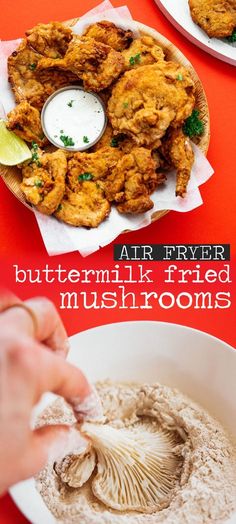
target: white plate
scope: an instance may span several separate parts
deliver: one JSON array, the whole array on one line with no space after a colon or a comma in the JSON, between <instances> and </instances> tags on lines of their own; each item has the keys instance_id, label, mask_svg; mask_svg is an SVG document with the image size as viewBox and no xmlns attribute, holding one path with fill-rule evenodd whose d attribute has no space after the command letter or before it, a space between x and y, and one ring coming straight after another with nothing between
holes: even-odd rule
<instances>
[{"instance_id":1,"label":"white plate","mask_svg":"<svg viewBox=\"0 0 236 524\"><path fill-rule=\"evenodd\" d=\"M69 361L82 368L92 382L108 378L117 381L130 381L153 382L158 381L169 386L176 387L209 410L211 414L216 416L231 432L236 437L235 399L236 385L236 351L224 342L200 331L173 324L154 322L140 322L136 321L112 324L99 327L78 334L70 338L71 346ZM10 490L11 495L19 508L32 524L55 524L55 519L46 507L35 487L34 480L30 479L15 486ZM52 399L52 395L46 395L37 410L39 413ZM235 514L227 524L236 524Z\"/></svg>"},{"instance_id":2,"label":"white plate","mask_svg":"<svg viewBox=\"0 0 236 524\"><path fill-rule=\"evenodd\" d=\"M207 34L197 25L192 20L188 4L188 0L155 0L156 3L161 10L171 23L185 36L193 43L213 56L230 64L236 66L236 43L232 44L228 43L223 39L209 38Z\"/></svg>"}]
</instances>

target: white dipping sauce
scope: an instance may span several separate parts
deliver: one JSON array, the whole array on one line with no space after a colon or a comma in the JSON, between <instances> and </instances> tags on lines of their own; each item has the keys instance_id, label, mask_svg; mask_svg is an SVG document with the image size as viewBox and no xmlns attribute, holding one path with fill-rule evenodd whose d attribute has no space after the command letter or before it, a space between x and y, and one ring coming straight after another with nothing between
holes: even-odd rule
<instances>
[{"instance_id":1,"label":"white dipping sauce","mask_svg":"<svg viewBox=\"0 0 236 524\"><path fill-rule=\"evenodd\" d=\"M67 88L58 91L49 98L44 107L42 113L42 124L44 132L48 139L55 145L60 148L71 150L86 150L97 142L105 130L106 122L106 117L104 107L100 98L93 94L85 91L79 88Z\"/></svg>"}]
</instances>

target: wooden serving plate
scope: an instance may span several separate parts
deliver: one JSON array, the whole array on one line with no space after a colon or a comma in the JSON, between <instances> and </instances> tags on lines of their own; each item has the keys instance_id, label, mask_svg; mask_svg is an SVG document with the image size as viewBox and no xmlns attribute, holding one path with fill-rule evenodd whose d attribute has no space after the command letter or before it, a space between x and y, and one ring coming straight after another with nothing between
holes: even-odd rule
<instances>
[{"instance_id":1,"label":"wooden serving plate","mask_svg":"<svg viewBox=\"0 0 236 524\"><path fill-rule=\"evenodd\" d=\"M206 95L202 84L197 74L192 65L189 61L178 48L162 35L154 29L138 22L129 22L128 27L134 30L138 28L141 33L152 36L164 50L167 59L179 63L188 69L194 81L195 86L196 106L200 112L200 116L204 123L204 133L197 142L197 144L206 156L208 150L210 138L210 121L209 110ZM21 178L21 171L16 167L6 167L0 165L0 174L9 189L16 197L23 204L32 211L32 207L27 203L23 194L20 188ZM153 222L159 219L166 214L168 210L154 212L152 215L152 220ZM72 28L76 24L79 18L67 21L64 23Z\"/></svg>"}]
</instances>

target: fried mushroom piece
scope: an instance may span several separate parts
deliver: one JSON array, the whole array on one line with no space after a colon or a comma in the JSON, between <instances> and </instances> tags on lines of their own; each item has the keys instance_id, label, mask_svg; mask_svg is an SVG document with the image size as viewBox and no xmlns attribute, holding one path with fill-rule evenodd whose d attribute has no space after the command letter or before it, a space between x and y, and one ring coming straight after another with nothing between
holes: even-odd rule
<instances>
[{"instance_id":1,"label":"fried mushroom piece","mask_svg":"<svg viewBox=\"0 0 236 524\"><path fill-rule=\"evenodd\" d=\"M93 153L80 152L74 153L68 161L67 181L69 186L73 191L77 191L80 185L83 180L102 180L111 174L122 154L120 151L111 147L105 147Z\"/></svg>"},{"instance_id":2,"label":"fried mushroom piece","mask_svg":"<svg viewBox=\"0 0 236 524\"><path fill-rule=\"evenodd\" d=\"M133 149L137 147L137 143L134 140L134 139L129 136L123 135L118 135L118 136L114 138L117 139L119 149L124 153L128 153L132 152ZM159 148L161 144L161 140L157 139L156 141L151 144L152 150L153 151L154 151Z\"/></svg>"},{"instance_id":3,"label":"fried mushroom piece","mask_svg":"<svg viewBox=\"0 0 236 524\"><path fill-rule=\"evenodd\" d=\"M55 67L59 70L70 71L83 81L84 89L91 90L97 92L106 89L119 76L124 69L124 59L121 53L104 44L93 39L93 38L80 37L75 37L69 45L68 49L63 59L54 60L49 58L43 58L38 64L36 71L48 69Z\"/></svg>"},{"instance_id":4,"label":"fried mushroom piece","mask_svg":"<svg viewBox=\"0 0 236 524\"><path fill-rule=\"evenodd\" d=\"M134 147L137 147L137 144L129 137L123 134L114 136L114 132L112 127L109 122L104 133L100 140L93 146L92 151L96 152L106 147L111 147L115 150L122 151L122 153L127 153L131 152ZM158 141L156 147L157 149L160 145L162 141ZM115 152L114 154L117 159L119 154Z\"/></svg>"},{"instance_id":5,"label":"fried mushroom piece","mask_svg":"<svg viewBox=\"0 0 236 524\"><path fill-rule=\"evenodd\" d=\"M37 71L37 63L42 59L41 55L35 51L27 44L27 40L23 39L16 51L15 50L8 59L8 70L9 80L17 103L26 101L33 106L41 110L48 97L56 90L69 84L78 83L78 78L70 72L60 71L54 67L49 71ZM55 66L55 61L53 61Z\"/></svg>"},{"instance_id":6,"label":"fried mushroom piece","mask_svg":"<svg viewBox=\"0 0 236 524\"><path fill-rule=\"evenodd\" d=\"M105 197L103 189L98 183L90 181L81 182L76 192L72 191L68 186L60 205L54 215L60 220L68 224L75 226L82 226L91 228L95 228L108 217L110 210L110 205Z\"/></svg>"},{"instance_id":7,"label":"fried mushroom piece","mask_svg":"<svg viewBox=\"0 0 236 524\"><path fill-rule=\"evenodd\" d=\"M236 5L235 0L189 0L189 5L191 14L193 21L197 24L207 33L210 38L214 37L219 38L230 36L236 26Z\"/></svg>"},{"instance_id":8,"label":"fried mushroom piece","mask_svg":"<svg viewBox=\"0 0 236 524\"><path fill-rule=\"evenodd\" d=\"M188 70L182 66L176 63L163 61L150 66L144 66L134 70L126 72L113 88L112 95L108 103L108 115L115 134L123 133L129 136L139 145L153 146L158 140L164 136L169 126L178 127L190 116L195 104L194 87L194 83Z\"/></svg>"},{"instance_id":9,"label":"fried mushroom piece","mask_svg":"<svg viewBox=\"0 0 236 524\"><path fill-rule=\"evenodd\" d=\"M112 174L115 180L120 180L121 182L120 192L114 195L114 188L113 183L109 184L109 179L105 183L105 192L108 198L112 198L118 202L117 208L120 213L136 214L145 212L153 208L153 203L149 195L161 184L165 181L165 177L163 174L155 172L158 166L158 159L153 159L151 150L135 147L131 153L124 155L117 165L117 170Z\"/></svg>"},{"instance_id":10,"label":"fried mushroom piece","mask_svg":"<svg viewBox=\"0 0 236 524\"><path fill-rule=\"evenodd\" d=\"M37 64L41 57L39 54L28 46L26 39L23 39L16 51L13 52L8 59L8 72L9 80L17 102L19 103L24 100L28 101L32 106L41 108L46 98L44 87L36 77L35 71Z\"/></svg>"},{"instance_id":11,"label":"fried mushroom piece","mask_svg":"<svg viewBox=\"0 0 236 524\"><path fill-rule=\"evenodd\" d=\"M56 68L57 67L53 67L49 70L36 71L37 77L40 81L43 86L45 91L45 95L46 99L54 92L59 89L65 87L69 85L81 84L78 79L77 75L76 75L69 71L61 71Z\"/></svg>"},{"instance_id":12,"label":"fried mushroom piece","mask_svg":"<svg viewBox=\"0 0 236 524\"><path fill-rule=\"evenodd\" d=\"M93 146L92 151L95 152L100 150L104 148L105 147L116 147L117 141L115 140L113 144L113 131L112 127L108 122L108 124L104 133L97 143Z\"/></svg>"},{"instance_id":13,"label":"fried mushroom piece","mask_svg":"<svg viewBox=\"0 0 236 524\"><path fill-rule=\"evenodd\" d=\"M68 45L72 38L72 30L63 24L59 22L52 22L48 24L38 24L33 28L27 31L26 30L27 41L30 46L36 51L40 54L47 57L56 58L62 58L65 54L67 50Z\"/></svg>"},{"instance_id":14,"label":"fried mushroom piece","mask_svg":"<svg viewBox=\"0 0 236 524\"><path fill-rule=\"evenodd\" d=\"M6 125L9 130L14 132L17 135L24 140L28 142L36 142L39 146L43 146L47 143L47 139L44 135L41 124L40 113L37 109L32 106L27 102L23 101L14 108L7 116L8 119Z\"/></svg>"},{"instance_id":15,"label":"fried mushroom piece","mask_svg":"<svg viewBox=\"0 0 236 524\"><path fill-rule=\"evenodd\" d=\"M67 168L67 161L65 153L58 149L56 152L43 154L37 163L31 163L28 165L23 167L22 171L23 179L21 185L21 189L25 196L27 201L35 206L42 214L50 215L54 213L58 207L63 197L65 190L65 179Z\"/></svg>"},{"instance_id":16,"label":"fried mushroom piece","mask_svg":"<svg viewBox=\"0 0 236 524\"><path fill-rule=\"evenodd\" d=\"M160 61L164 61L164 54L163 50L151 36L147 36L145 35L138 39L135 39L131 45L128 49L122 52L122 54L125 60L125 70L133 69L141 66L150 65Z\"/></svg>"},{"instance_id":17,"label":"fried mushroom piece","mask_svg":"<svg viewBox=\"0 0 236 524\"><path fill-rule=\"evenodd\" d=\"M102 21L92 25L88 27L83 36L90 37L88 38L93 38L97 41L101 42L111 47L117 51L122 51L130 46L133 40L133 34L131 30L124 30L118 27L114 23L107 21Z\"/></svg>"},{"instance_id":18,"label":"fried mushroom piece","mask_svg":"<svg viewBox=\"0 0 236 524\"><path fill-rule=\"evenodd\" d=\"M190 140L183 132L182 129L171 129L167 134L167 136L163 142L160 150L169 165L175 168L177 173L176 180L176 196L185 197L187 192L187 188L191 173L192 168L194 161L194 154Z\"/></svg>"}]
</instances>

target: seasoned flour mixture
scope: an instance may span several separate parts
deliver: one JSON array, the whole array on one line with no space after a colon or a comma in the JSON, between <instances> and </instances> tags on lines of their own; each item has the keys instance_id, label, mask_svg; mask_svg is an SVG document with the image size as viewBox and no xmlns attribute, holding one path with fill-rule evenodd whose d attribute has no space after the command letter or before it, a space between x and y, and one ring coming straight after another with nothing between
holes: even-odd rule
<instances>
[{"instance_id":1,"label":"seasoned flour mixture","mask_svg":"<svg viewBox=\"0 0 236 524\"><path fill-rule=\"evenodd\" d=\"M155 524L159 523L170 524L223 524L236 509L236 463L235 450L222 426L204 410L178 391L159 384L140 386L105 382L97 384L97 389L101 398L107 423L117 428L135 428L141 421L153 428L159 428L171 435L175 444L174 452L178 458L178 466L173 484L161 508L153 514L147 514L136 512L121 512L110 509L99 501L93 494L91 488L91 477L81 488L71 488L61 480L58 470L53 464L48 464L36 479L37 488L48 507L61 524ZM70 407L62 399L58 399L40 415L38 425L53 423L76 423Z\"/></svg>"}]
</instances>

